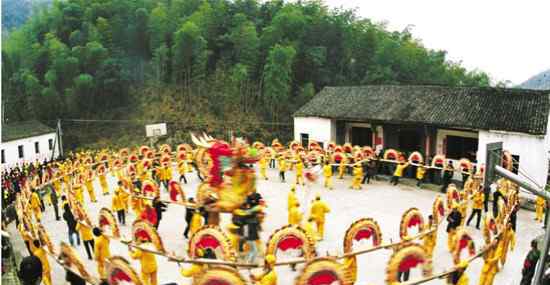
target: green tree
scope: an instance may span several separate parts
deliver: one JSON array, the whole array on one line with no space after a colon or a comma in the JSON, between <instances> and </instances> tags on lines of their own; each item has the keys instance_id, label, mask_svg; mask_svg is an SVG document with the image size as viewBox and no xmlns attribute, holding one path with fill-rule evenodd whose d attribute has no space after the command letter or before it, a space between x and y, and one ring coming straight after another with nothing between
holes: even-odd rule
<instances>
[{"instance_id":1,"label":"green tree","mask_svg":"<svg viewBox=\"0 0 550 285\"><path fill-rule=\"evenodd\" d=\"M284 109L282 108L287 101L291 91L292 71L292 64L297 51L291 46L287 46L275 45L270 51L264 73L264 81L265 85L264 92L267 102L272 108L273 118L276 122L280 120L280 112Z\"/></svg>"},{"instance_id":2,"label":"green tree","mask_svg":"<svg viewBox=\"0 0 550 285\"><path fill-rule=\"evenodd\" d=\"M184 23L175 35L175 40L173 48L174 54L174 67L176 78L176 82L183 84L187 90L189 88L192 80L202 78L205 74L207 50L206 49L206 40L202 37L199 29L195 23L189 21Z\"/></svg>"}]
</instances>

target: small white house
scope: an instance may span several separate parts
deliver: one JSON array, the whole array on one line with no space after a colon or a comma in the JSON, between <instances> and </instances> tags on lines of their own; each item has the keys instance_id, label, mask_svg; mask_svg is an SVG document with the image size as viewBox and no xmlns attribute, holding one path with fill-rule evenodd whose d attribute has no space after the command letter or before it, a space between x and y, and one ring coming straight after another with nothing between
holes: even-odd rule
<instances>
[{"instance_id":1,"label":"small white house","mask_svg":"<svg viewBox=\"0 0 550 285\"><path fill-rule=\"evenodd\" d=\"M57 138L56 130L45 125L37 121L27 121L23 122L18 122L2 124L1 134L2 139L0 147L1 151L1 164L3 168L10 168L22 163L48 160L58 157L62 148Z\"/></svg>"},{"instance_id":2,"label":"small white house","mask_svg":"<svg viewBox=\"0 0 550 285\"><path fill-rule=\"evenodd\" d=\"M549 133L550 90L540 91L520 89L392 85L379 85L375 86L360 86L326 87L310 101L294 114L294 139L305 143L313 139L325 145L331 141L340 144L367 145L379 148L393 148L406 153L420 151L427 159L441 153L451 160L467 158L474 162L483 164L486 160L486 144L494 142L502 142L504 150L511 152L515 161L513 169L527 175L541 187L546 186L549 167L550 138Z\"/></svg>"}]
</instances>

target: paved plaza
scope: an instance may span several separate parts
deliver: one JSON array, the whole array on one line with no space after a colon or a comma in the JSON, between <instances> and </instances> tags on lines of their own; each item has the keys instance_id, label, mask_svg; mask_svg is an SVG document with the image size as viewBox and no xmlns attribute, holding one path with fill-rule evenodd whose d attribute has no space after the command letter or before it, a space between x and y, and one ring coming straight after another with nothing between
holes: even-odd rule
<instances>
[{"instance_id":1,"label":"paved plaza","mask_svg":"<svg viewBox=\"0 0 550 285\"><path fill-rule=\"evenodd\" d=\"M386 181L375 181L363 186L363 190L350 190L351 179L348 175L344 180L334 179L334 190L326 190L322 188L322 181L298 187L297 192L303 210L319 192L323 200L327 201L332 210L327 217L325 239L316 245L319 256L342 254L343 238L346 230L355 220L369 216L378 222L383 232L382 237L384 242L399 240L399 225L402 213L411 207L418 207L426 217L431 211L432 204L438 193L403 185L392 186ZM287 197L294 174L287 171L287 183L280 183L275 169L268 169L269 180L258 180L257 188L267 202L268 207L261 237L264 243L273 231L287 224ZM518 215L517 241L515 250L509 254L508 261L504 268L497 275L494 284L505 285L519 284L522 265L532 239L543 233L541 225L534 222L534 213L521 209ZM185 225L185 208L178 205L169 205L160 224L159 233L167 249L181 256L186 256L187 242L183 236ZM392 250L379 250L358 257L358 281L354 284L384 284L386 266ZM451 254L447 251L445 222L439 228L437 246L434 253L434 273L440 272L452 266ZM163 257L157 257L159 284L174 282L178 284L191 284L191 280L180 277L178 264L168 261ZM42 221L56 247L60 241L68 241L66 224L63 220L55 221L53 209L48 206ZM97 178L94 183L99 202L86 204L91 220L97 222L99 208L106 206L110 208L112 195L102 196ZM302 267L298 265L296 273L287 266L277 268L279 284L293 284ZM187 197L193 197L200 181L193 172L187 175L189 183L182 185ZM483 260L478 259L469 266L467 272L471 284L477 284ZM53 284L64 284L65 271L51 259ZM116 240L111 240L111 254L124 256L129 259L127 246ZM92 274L97 275L96 263L87 259L84 246L82 245L76 248ZM25 254L26 250L12 222L9 229L11 233L17 236L14 242L17 250ZM478 249L483 245L482 233L471 225L468 230L474 238ZM135 217L131 212L127 218L127 226L121 226L121 234L130 238L130 226ZM108 175L111 192L116 186L116 179ZM411 280L420 277L420 270L416 269L411 272ZM222 218L222 229L229 221L229 216L225 214ZM435 280L425 284L444 284L444 280ZM138 272L140 267L138 262L133 259L132 264ZM168 193L162 189L162 197L168 200ZM243 277L249 275L249 270L242 270ZM369 247L371 243L366 243L359 246ZM279 262L283 259L284 255L278 255ZM89 201L86 192L84 200ZM186 267L191 265L182 264Z\"/></svg>"}]
</instances>

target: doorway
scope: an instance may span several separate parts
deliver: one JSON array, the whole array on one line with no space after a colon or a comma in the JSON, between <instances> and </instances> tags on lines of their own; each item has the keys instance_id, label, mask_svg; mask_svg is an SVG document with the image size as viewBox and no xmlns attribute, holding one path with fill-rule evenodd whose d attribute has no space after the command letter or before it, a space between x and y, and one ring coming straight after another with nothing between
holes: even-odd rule
<instances>
[{"instance_id":1,"label":"doorway","mask_svg":"<svg viewBox=\"0 0 550 285\"><path fill-rule=\"evenodd\" d=\"M352 145L367 146L372 146L372 137L373 133L371 128L359 127L352 127L351 130L351 139Z\"/></svg>"}]
</instances>

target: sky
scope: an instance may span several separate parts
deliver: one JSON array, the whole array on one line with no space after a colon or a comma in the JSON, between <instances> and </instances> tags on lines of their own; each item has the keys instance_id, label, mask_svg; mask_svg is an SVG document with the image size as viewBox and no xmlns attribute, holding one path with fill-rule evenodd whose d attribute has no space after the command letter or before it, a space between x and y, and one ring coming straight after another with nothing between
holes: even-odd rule
<instances>
[{"instance_id":1,"label":"sky","mask_svg":"<svg viewBox=\"0 0 550 285\"><path fill-rule=\"evenodd\" d=\"M509 80L512 86L523 82L532 76L550 68L550 0L423 0L323 0L330 7L357 8L357 14L361 17L370 19L375 22L387 22L388 29L401 31L411 24L413 37L421 40L425 47L438 50L447 50L449 60L460 62L469 70L478 69L488 73L494 82Z\"/></svg>"}]
</instances>

